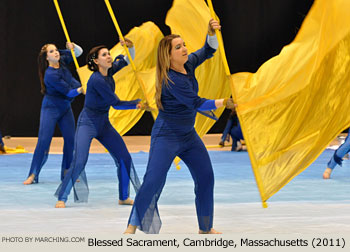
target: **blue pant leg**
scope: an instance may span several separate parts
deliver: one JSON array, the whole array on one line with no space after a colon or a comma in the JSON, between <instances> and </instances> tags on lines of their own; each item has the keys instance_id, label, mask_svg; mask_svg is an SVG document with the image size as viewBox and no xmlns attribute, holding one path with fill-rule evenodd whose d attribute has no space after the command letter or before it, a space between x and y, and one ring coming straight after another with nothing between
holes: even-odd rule
<instances>
[{"instance_id":1,"label":"blue pant leg","mask_svg":"<svg viewBox=\"0 0 350 252\"><path fill-rule=\"evenodd\" d=\"M58 200L65 201L66 203L69 193L74 185L74 194L76 202L87 202L88 196L88 186L87 181L84 170L88 159L89 151L92 139L97 135L96 130L94 126L88 119L84 118L79 118L79 121L75 136L74 152L73 159L71 165L62 182L58 188L55 194L58 198ZM75 183L78 178L79 182Z\"/></svg>"},{"instance_id":2,"label":"blue pant leg","mask_svg":"<svg viewBox=\"0 0 350 252\"><path fill-rule=\"evenodd\" d=\"M64 172L69 169L71 163L73 158L74 143L75 127L75 121L73 113L71 108L69 108L66 113L62 116L58 122L59 127L61 131L64 141L63 154L63 158L61 168L61 180L62 182L64 176Z\"/></svg>"},{"instance_id":3,"label":"blue pant leg","mask_svg":"<svg viewBox=\"0 0 350 252\"><path fill-rule=\"evenodd\" d=\"M242 139L243 141L243 135L241 129L240 124L237 125L233 127L232 128L230 132L230 133L232 140L232 146L231 151L235 151L235 150L237 146L237 142L241 140Z\"/></svg>"},{"instance_id":4,"label":"blue pant leg","mask_svg":"<svg viewBox=\"0 0 350 252\"><path fill-rule=\"evenodd\" d=\"M185 163L188 167L194 181L195 187L195 194L196 196L195 201L198 221L199 225L199 229L203 231L208 231L212 228L213 224L214 184L214 177L213 170L209 156L207 150L199 137L196 132L190 142L186 147L186 150L178 155Z\"/></svg>"},{"instance_id":5,"label":"blue pant leg","mask_svg":"<svg viewBox=\"0 0 350 252\"><path fill-rule=\"evenodd\" d=\"M179 144L161 137L156 137L151 139L151 145L146 173L145 173L141 187L136 196L128 223L129 224L137 226L142 231L146 233L159 233L161 226L161 222L158 210L157 203L165 183L167 174L172 162L176 156L176 152Z\"/></svg>"},{"instance_id":6,"label":"blue pant leg","mask_svg":"<svg viewBox=\"0 0 350 252\"><path fill-rule=\"evenodd\" d=\"M350 150L350 137L349 139L350 134L348 134L348 135L346 138L344 143L337 149L329 162L328 161L327 167L334 169L337 164L342 165L342 159L346 153L347 154Z\"/></svg>"},{"instance_id":7,"label":"blue pant leg","mask_svg":"<svg viewBox=\"0 0 350 252\"><path fill-rule=\"evenodd\" d=\"M108 121L101 130L100 134L97 138L101 143L109 152L113 158L116 164L117 168L117 172L119 183L119 200L126 200L129 196L129 187L130 177L136 192L137 192L140 186L140 183L134 167L132 161L131 157L125 144L122 138L116 130L112 126Z\"/></svg>"},{"instance_id":8,"label":"blue pant leg","mask_svg":"<svg viewBox=\"0 0 350 252\"><path fill-rule=\"evenodd\" d=\"M58 110L56 108L48 107L42 107L41 111L40 120L39 132L38 137L38 141L34 153L32 161L30 170L28 176L34 174L35 176L34 183L37 183L39 180L39 176L41 169L46 162L47 161L50 145L54 132L56 124L58 120L59 114Z\"/></svg>"}]
</instances>

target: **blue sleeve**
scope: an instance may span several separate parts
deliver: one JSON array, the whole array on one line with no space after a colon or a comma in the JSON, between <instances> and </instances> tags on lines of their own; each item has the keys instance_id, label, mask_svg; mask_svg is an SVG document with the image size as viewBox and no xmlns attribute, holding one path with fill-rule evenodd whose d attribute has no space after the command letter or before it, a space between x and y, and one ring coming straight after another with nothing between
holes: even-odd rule
<instances>
[{"instance_id":1,"label":"blue sleeve","mask_svg":"<svg viewBox=\"0 0 350 252\"><path fill-rule=\"evenodd\" d=\"M47 72L46 71L44 79L45 83L49 85L63 95L67 96L67 95L71 90L70 85L66 82L58 71L50 71L49 73Z\"/></svg>"},{"instance_id":2,"label":"blue sleeve","mask_svg":"<svg viewBox=\"0 0 350 252\"><path fill-rule=\"evenodd\" d=\"M189 108L197 110L207 99L199 97L195 91L188 87L190 87L186 79L188 77L180 78L173 76L171 77L169 76L174 83L173 84L170 80L169 83L169 87L168 87L170 92L176 99L179 103L184 105Z\"/></svg>"},{"instance_id":3,"label":"blue sleeve","mask_svg":"<svg viewBox=\"0 0 350 252\"><path fill-rule=\"evenodd\" d=\"M137 100L127 101L123 101L119 100L119 103L117 105L113 106L114 109L121 110L125 110L136 109L136 105L142 100L139 99L135 99Z\"/></svg>"},{"instance_id":4,"label":"blue sleeve","mask_svg":"<svg viewBox=\"0 0 350 252\"><path fill-rule=\"evenodd\" d=\"M201 64L207 59L211 58L212 57L216 50L209 46L209 45L206 38L206 40L205 45L200 49L190 54L186 63L186 64L190 66L190 68L194 70L197 67Z\"/></svg>"},{"instance_id":5,"label":"blue sleeve","mask_svg":"<svg viewBox=\"0 0 350 252\"><path fill-rule=\"evenodd\" d=\"M201 111L208 111L216 109L215 102L215 100L206 100L205 102L201 104L201 106L196 110Z\"/></svg>"},{"instance_id":6,"label":"blue sleeve","mask_svg":"<svg viewBox=\"0 0 350 252\"><path fill-rule=\"evenodd\" d=\"M124 67L128 65L127 61L125 60L123 55L118 55L115 59L112 65L112 66L108 71L110 75L113 75Z\"/></svg>"},{"instance_id":7,"label":"blue sleeve","mask_svg":"<svg viewBox=\"0 0 350 252\"><path fill-rule=\"evenodd\" d=\"M120 100L112 90L110 87L103 78L95 78L92 82L91 84L99 95L100 95L105 102L107 104L110 106L117 106Z\"/></svg>"},{"instance_id":8,"label":"blue sleeve","mask_svg":"<svg viewBox=\"0 0 350 252\"><path fill-rule=\"evenodd\" d=\"M231 116L228 120L224 130L223 133L222 138L221 136L222 141L225 141L227 135L230 131L233 125L233 119Z\"/></svg>"},{"instance_id":9,"label":"blue sleeve","mask_svg":"<svg viewBox=\"0 0 350 252\"><path fill-rule=\"evenodd\" d=\"M79 95L80 94L77 90L79 89L77 88L75 89L73 89L68 92L66 96L72 98L73 98Z\"/></svg>"},{"instance_id":10,"label":"blue sleeve","mask_svg":"<svg viewBox=\"0 0 350 252\"><path fill-rule=\"evenodd\" d=\"M66 49L62 50L59 50L60 54L60 60L66 64L67 65L68 65L73 62L73 58L70 50Z\"/></svg>"}]
</instances>

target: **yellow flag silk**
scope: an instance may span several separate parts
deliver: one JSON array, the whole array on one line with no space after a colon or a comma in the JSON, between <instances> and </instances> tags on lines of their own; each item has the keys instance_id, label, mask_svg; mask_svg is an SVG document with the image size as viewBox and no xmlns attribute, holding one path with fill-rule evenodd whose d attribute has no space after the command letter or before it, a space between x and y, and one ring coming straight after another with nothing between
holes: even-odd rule
<instances>
[{"instance_id":1,"label":"yellow flag silk","mask_svg":"<svg viewBox=\"0 0 350 252\"><path fill-rule=\"evenodd\" d=\"M348 110L350 105L350 0L334 0L330 1L316 0L295 39L291 44L283 48L280 54L263 64L256 73L238 73L232 75L238 106L237 110L262 200L264 202L305 169L320 155L327 146L339 133L350 125L350 115Z\"/></svg>"},{"instance_id":2,"label":"yellow flag silk","mask_svg":"<svg viewBox=\"0 0 350 252\"><path fill-rule=\"evenodd\" d=\"M6 150L6 154L15 154L28 153L28 151L23 148L25 147L18 145L20 146L15 147L17 148L12 148L5 146L4 145L5 152Z\"/></svg>"},{"instance_id":3,"label":"yellow flag silk","mask_svg":"<svg viewBox=\"0 0 350 252\"><path fill-rule=\"evenodd\" d=\"M156 54L158 43L163 37L163 35L157 26L151 22L147 22L138 27L133 28L125 37L133 41L136 53L134 62L138 73L145 85L147 100L151 101L149 105L154 108L156 107L154 99L155 89L155 76ZM116 95L122 100L128 100L141 99L143 95L135 76L135 74L130 65L125 67L114 75L114 79L116 83ZM114 128L122 135L123 135L133 127L143 115L144 111L136 110L116 110L111 107L109 114L109 118ZM78 69L79 76L83 86L85 88L88 80L92 73L86 66L83 66ZM112 57L115 57L125 52L123 48L119 43L110 50ZM153 116L156 116L157 112L152 112Z\"/></svg>"},{"instance_id":4,"label":"yellow flag silk","mask_svg":"<svg viewBox=\"0 0 350 252\"><path fill-rule=\"evenodd\" d=\"M174 0L172 8L167 12L166 23L171 29L172 33L180 35L185 42L189 52L193 52L199 49L204 45L208 28L208 24L211 17L209 9L204 0ZM208 99L214 99L230 97L231 93L229 80L226 76L224 67L220 53L217 51L211 59L207 60L196 69L196 75L199 85L199 96ZM197 113L195 125L196 131L202 138L213 125L215 121ZM215 111L216 116L219 117L225 108L220 108Z\"/></svg>"}]
</instances>

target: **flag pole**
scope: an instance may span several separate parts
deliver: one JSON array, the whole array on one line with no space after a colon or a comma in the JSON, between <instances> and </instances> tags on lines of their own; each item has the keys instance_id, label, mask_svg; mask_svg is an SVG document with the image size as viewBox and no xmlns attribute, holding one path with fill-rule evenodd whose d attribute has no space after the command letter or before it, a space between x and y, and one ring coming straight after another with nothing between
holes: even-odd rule
<instances>
[{"instance_id":1,"label":"flag pole","mask_svg":"<svg viewBox=\"0 0 350 252\"><path fill-rule=\"evenodd\" d=\"M237 101L234 89L233 81L231 75L227 61L227 59L225 53L223 42L221 31L217 30L215 30L216 35L218 39L219 46L219 50L221 55L225 71L226 74L229 79L232 96L234 101ZM260 195L262 203L263 208L267 208L267 204L264 196L264 192L260 174L256 168L255 169L256 166L253 162L252 167L255 177L257 185ZM210 12L212 18L216 20L218 18L217 17L214 10L213 5L211 0L207 0L208 5ZM250 145L248 138L245 138L248 149ZM244 131L244 127L241 123L242 129L242 131ZM238 117L240 117L240 113L237 113ZM252 154L248 151L249 155L251 155ZM250 160L255 160L252 158L250 158Z\"/></svg>"},{"instance_id":2,"label":"flag pole","mask_svg":"<svg viewBox=\"0 0 350 252\"><path fill-rule=\"evenodd\" d=\"M130 64L135 74L137 80L142 91L144 98L149 105L146 94L146 90L144 84L142 80L138 75L137 72L136 67L127 47L125 43L123 47L125 47L124 48L128 58L130 62ZM125 41L120 28L117 21L112 8L110 4L109 0L105 0L105 3L110 15L118 34L120 39Z\"/></svg>"},{"instance_id":3,"label":"flag pole","mask_svg":"<svg viewBox=\"0 0 350 252\"><path fill-rule=\"evenodd\" d=\"M56 8L57 13L59 17L66 39L68 43L71 43L71 41L67 30L65 24L60 8L58 2L58 0L53 0ZM72 56L76 69L80 68L78 63L73 49L70 49Z\"/></svg>"}]
</instances>

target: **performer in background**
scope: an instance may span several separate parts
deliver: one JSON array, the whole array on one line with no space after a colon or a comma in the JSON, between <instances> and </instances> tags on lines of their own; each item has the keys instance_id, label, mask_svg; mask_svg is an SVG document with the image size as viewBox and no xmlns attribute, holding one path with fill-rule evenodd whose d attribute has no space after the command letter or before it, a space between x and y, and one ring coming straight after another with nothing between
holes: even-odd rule
<instances>
[{"instance_id":1,"label":"performer in background","mask_svg":"<svg viewBox=\"0 0 350 252\"><path fill-rule=\"evenodd\" d=\"M224 130L219 145L224 146L225 141L229 142L230 137L231 135L232 141L232 146L231 151L235 151L238 152L246 149L245 148L242 144L240 140L244 140L239 120L236 113L234 109L233 109L230 114Z\"/></svg>"},{"instance_id":2,"label":"performer in background","mask_svg":"<svg viewBox=\"0 0 350 252\"><path fill-rule=\"evenodd\" d=\"M61 168L61 181L64 175L70 166L73 155L75 124L75 119L71 107L71 103L75 97L83 92L81 85L72 75L67 66L74 60L69 49L73 49L76 56L79 57L83 51L81 47L73 43L66 43L67 50L58 50L54 44L47 44L42 47L38 57L38 69L41 86L41 92L44 96L41 109L40 118L40 123L38 137L38 141L34 153L28 177L23 183L26 185L39 182L39 174L48 157L49 149L56 125L57 123L64 139L63 158Z\"/></svg>"},{"instance_id":3,"label":"performer in background","mask_svg":"<svg viewBox=\"0 0 350 252\"><path fill-rule=\"evenodd\" d=\"M214 30L222 28L217 21L210 19L208 33L204 47L189 55L184 42L179 35L168 35L159 42L156 69L156 101L159 113L152 130L149 157L147 168L141 187L136 196L125 234L134 234L137 228L146 233L159 233L161 226L157 203L165 183L167 174L172 162L176 156L180 157L188 167L190 171L195 184L195 202L200 234L215 234L220 233L213 229L213 204L214 174L208 153L202 141L194 129L194 124L197 111L209 111L224 106L231 108L235 107L231 99L207 100L198 96L198 83L195 77L195 70L202 62L212 57L218 46L218 42Z\"/></svg>"},{"instance_id":4,"label":"performer in background","mask_svg":"<svg viewBox=\"0 0 350 252\"><path fill-rule=\"evenodd\" d=\"M339 147L334 153L334 154L329 162L328 161L327 167L324 172L323 174L323 178L326 179L330 179L332 173L337 164L341 166L342 164L343 159L347 159L346 154L349 153L350 149L350 140L349 136L350 134L350 130L349 128L348 134L346 138L344 143L341 145Z\"/></svg>"},{"instance_id":5,"label":"performer in background","mask_svg":"<svg viewBox=\"0 0 350 252\"><path fill-rule=\"evenodd\" d=\"M75 149L73 162L67 174L55 194L58 198L55 208L65 208L65 204L72 187L74 187L75 202L87 202L88 198L88 185L84 170L88 159L90 145L93 138L95 138L107 149L113 158L117 167L117 171L119 182L119 204L124 205L133 205L133 200L129 198L129 181L131 181L136 192L139 189L140 183L133 165L131 157L123 140L117 131L113 127L110 122L108 116L109 110L111 106L115 109L147 109L139 100L129 101L121 101L115 93L115 82L112 76L130 63L127 56L120 55L113 61L109 51L104 45L92 48L87 57L87 61L88 67L93 73L88 81L84 107L79 117L77 127L75 138ZM135 56L135 50L133 44L130 40L121 41L122 45L126 44L133 59Z\"/></svg>"}]
</instances>

